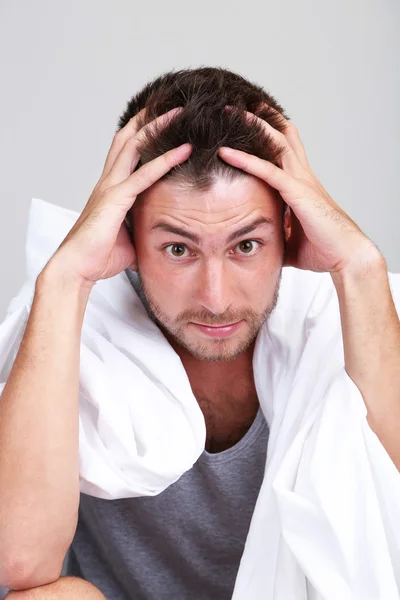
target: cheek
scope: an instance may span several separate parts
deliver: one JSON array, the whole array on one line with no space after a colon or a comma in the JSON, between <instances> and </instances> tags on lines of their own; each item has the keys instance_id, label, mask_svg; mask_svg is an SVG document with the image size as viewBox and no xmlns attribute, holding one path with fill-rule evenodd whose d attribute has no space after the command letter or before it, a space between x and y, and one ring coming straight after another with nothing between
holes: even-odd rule
<instances>
[{"instance_id":1,"label":"cheek","mask_svg":"<svg viewBox=\"0 0 400 600\"><path fill-rule=\"evenodd\" d=\"M264 306L265 304L273 293L278 275L271 269L267 269L263 268L238 280L237 284L239 285L242 291L242 296L244 295L247 301L255 306Z\"/></svg>"},{"instance_id":2,"label":"cheek","mask_svg":"<svg viewBox=\"0 0 400 600\"><path fill-rule=\"evenodd\" d=\"M164 263L157 254L149 253L144 253L138 260L141 274L146 286L146 290L154 301L167 317L172 318L178 315L181 311L187 309L190 302L190 291L193 287L188 285L185 277L183 271L179 269L167 268Z\"/></svg>"},{"instance_id":3,"label":"cheek","mask_svg":"<svg viewBox=\"0 0 400 600\"><path fill-rule=\"evenodd\" d=\"M282 266L281 256L274 256L268 255L259 261L255 269L238 275L235 282L238 290L237 295L245 298L246 302L254 307L263 309L265 305L271 303L281 274Z\"/></svg>"}]
</instances>

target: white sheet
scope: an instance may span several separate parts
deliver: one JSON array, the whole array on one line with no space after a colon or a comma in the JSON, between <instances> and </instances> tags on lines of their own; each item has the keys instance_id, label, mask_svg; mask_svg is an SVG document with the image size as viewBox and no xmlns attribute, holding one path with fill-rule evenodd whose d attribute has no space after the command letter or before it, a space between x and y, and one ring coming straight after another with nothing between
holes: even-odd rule
<instances>
[{"instance_id":1,"label":"white sheet","mask_svg":"<svg viewBox=\"0 0 400 600\"><path fill-rule=\"evenodd\" d=\"M232 600L400 600L400 474L366 420L366 408L359 390L345 371L338 299L330 275L284 267L278 306L258 335L254 356L255 381L261 407L270 428L265 474L252 519L236 581ZM125 272L96 284L91 292L83 325L81 343L79 431L81 492L107 499L159 494L191 467L205 448L205 423L181 361L146 312ZM76 212L32 198L26 243L27 280L10 304L0 331L0 394L3 389L22 338L33 297L35 279L79 216ZM389 273L393 296L400 315L400 274Z\"/></svg>"}]
</instances>

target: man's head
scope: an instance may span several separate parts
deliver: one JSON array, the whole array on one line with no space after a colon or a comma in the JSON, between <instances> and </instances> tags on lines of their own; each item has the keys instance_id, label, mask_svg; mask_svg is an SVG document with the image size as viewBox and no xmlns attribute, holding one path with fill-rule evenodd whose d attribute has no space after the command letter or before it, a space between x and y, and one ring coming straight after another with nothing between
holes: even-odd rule
<instances>
[{"instance_id":1,"label":"man's head","mask_svg":"<svg viewBox=\"0 0 400 600\"><path fill-rule=\"evenodd\" d=\"M176 106L184 106L184 110L175 116L165 128L153 128L141 144L139 167L170 149L188 141L193 144L193 150L187 161L177 166L138 197L127 219L136 250L137 260L136 269L152 317L175 348L184 350L200 360L232 360L251 346L260 327L277 305L286 240L290 234L290 213L279 194L263 181L225 163L217 154L217 149L223 145L241 149L277 164L281 151L267 136L256 119L249 123L244 116L244 109L252 112L282 131L282 123L261 103L265 102L283 114L283 109L263 89L228 71L217 68L201 68L163 75L147 86L131 100L119 123L119 129L146 105L147 115L144 124ZM225 325L239 323L232 331L212 335L197 325ZM226 103L240 108L231 114L223 110Z\"/></svg>"}]
</instances>

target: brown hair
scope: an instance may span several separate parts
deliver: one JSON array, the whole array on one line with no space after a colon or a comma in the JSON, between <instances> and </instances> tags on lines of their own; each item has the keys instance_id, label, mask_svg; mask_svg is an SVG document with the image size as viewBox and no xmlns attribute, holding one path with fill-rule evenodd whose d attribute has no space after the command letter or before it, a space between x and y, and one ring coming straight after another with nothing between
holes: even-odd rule
<instances>
[{"instance_id":1,"label":"brown hair","mask_svg":"<svg viewBox=\"0 0 400 600\"><path fill-rule=\"evenodd\" d=\"M183 106L184 110L173 117L167 125L151 128L142 141L139 148L141 158L136 169L171 149L187 142L193 145L192 153L185 162L173 168L160 179L169 179L188 187L193 187L200 191L207 191L218 177L223 177L229 180L248 175L245 172L224 162L217 154L219 146L229 146L255 155L276 164L283 151L265 131L256 118L248 122L243 111L251 112L281 132L284 128L282 121L268 106L260 106L264 102L289 119L274 97L258 85L249 81L240 75L221 67L201 67L195 69L173 70L158 76L130 99L118 122L118 131L127 124L130 118L147 106L146 115L139 123L140 128L158 116L178 106ZM239 108L229 112L224 110L225 104Z\"/></svg>"}]
</instances>

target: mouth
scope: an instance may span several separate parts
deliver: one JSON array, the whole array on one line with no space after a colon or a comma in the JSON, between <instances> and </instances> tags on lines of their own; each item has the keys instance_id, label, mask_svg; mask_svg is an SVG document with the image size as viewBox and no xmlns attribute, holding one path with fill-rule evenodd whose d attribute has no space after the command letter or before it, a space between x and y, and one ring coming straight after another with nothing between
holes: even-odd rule
<instances>
[{"instance_id":1,"label":"mouth","mask_svg":"<svg viewBox=\"0 0 400 600\"><path fill-rule=\"evenodd\" d=\"M227 337L235 333L240 327L243 321L242 320L235 323L220 325L205 325L200 323L190 322L190 324L196 327L196 329L209 337Z\"/></svg>"}]
</instances>

